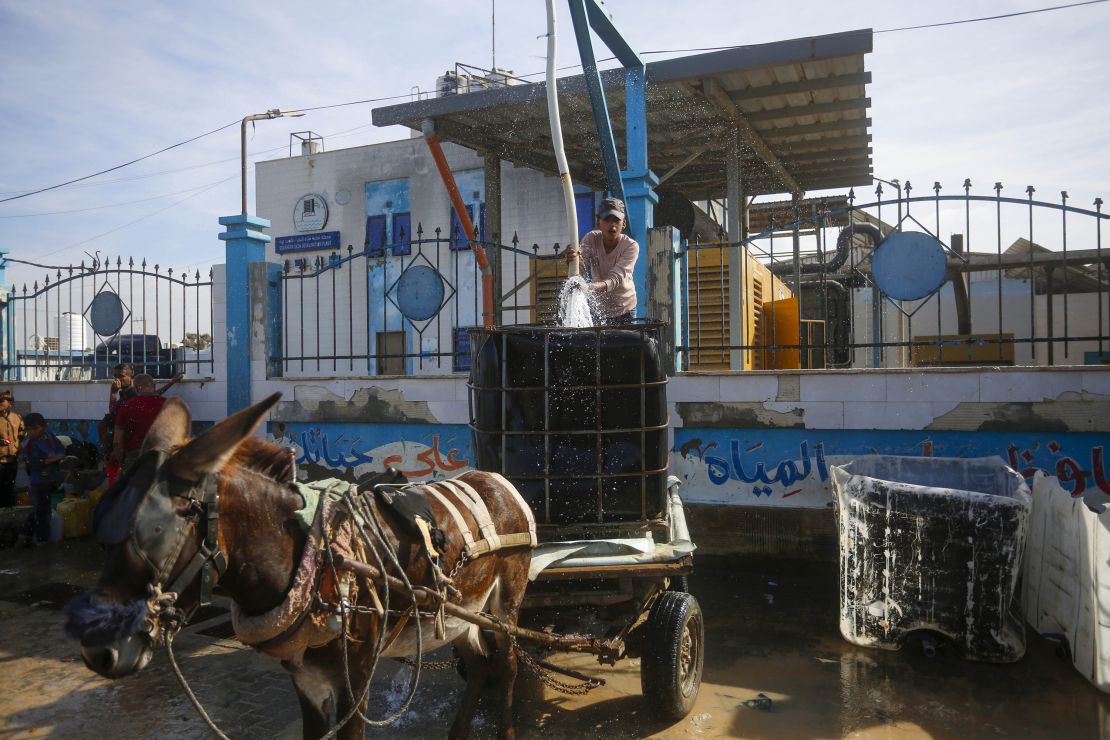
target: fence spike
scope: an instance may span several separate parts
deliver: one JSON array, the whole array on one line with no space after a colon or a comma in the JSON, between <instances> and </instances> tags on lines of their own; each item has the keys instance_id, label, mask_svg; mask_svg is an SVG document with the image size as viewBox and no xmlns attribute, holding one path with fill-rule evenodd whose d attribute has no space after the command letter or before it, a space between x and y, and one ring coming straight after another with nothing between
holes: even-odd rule
<instances>
[{"instance_id":1,"label":"fence spike","mask_svg":"<svg viewBox=\"0 0 1110 740\"><path fill-rule=\"evenodd\" d=\"M1068 200L1069 196L1067 191L1061 191L1061 195L1062 203L1066 205L1066 201Z\"/></svg>"},{"instance_id":2,"label":"fence spike","mask_svg":"<svg viewBox=\"0 0 1110 740\"><path fill-rule=\"evenodd\" d=\"M154 270L157 275L158 272L160 267L159 264L155 264L154 266Z\"/></svg>"},{"instance_id":3,"label":"fence spike","mask_svg":"<svg viewBox=\"0 0 1110 740\"><path fill-rule=\"evenodd\" d=\"M117 264L117 269L121 269L122 265L122 258L118 256L116 264Z\"/></svg>"},{"instance_id":4,"label":"fence spike","mask_svg":"<svg viewBox=\"0 0 1110 740\"><path fill-rule=\"evenodd\" d=\"M1034 186L1030 185L1028 185L1025 192L1026 192L1030 200L1032 200L1035 190Z\"/></svg>"},{"instance_id":5,"label":"fence spike","mask_svg":"<svg viewBox=\"0 0 1110 740\"><path fill-rule=\"evenodd\" d=\"M996 182L993 189L994 189L996 193L996 197L1000 197L1000 192L1003 188L1003 186L1001 182Z\"/></svg>"},{"instance_id":6,"label":"fence spike","mask_svg":"<svg viewBox=\"0 0 1110 740\"><path fill-rule=\"evenodd\" d=\"M195 279L198 283L200 279L200 273L198 268L195 273Z\"/></svg>"},{"instance_id":7,"label":"fence spike","mask_svg":"<svg viewBox=\"0 0 1110 740\"><path fill-rule=\"evenodd\" d=\"M939 192L942 190L941 184L939 181L935 181L933 187L933 189L936 195L939 196Z\"/></svg>"},{"instance_id":8,"label":"fence spike","mask_svg":"<svg viewBox=\"0 0 1110 740\"><path fill-rule=\"evenodd\" d=\"M1101 207L1103 203L1103 199L1100 197L1096 197L1093 203L1096 207L1096 210L1100 212L1101 211Z\"/></svg>"},{"instance_id":9,"label":"fence spike","mask_svg":"<svg viewBox=\"0 0 1110 740\"><path fill-rule=\"evenodd\" d=\"M904 184L903 189L906 194L907 199L910 197L909 194L912 189L911 183L908 179Z\"/></svg>"},{"instance_id":10,"label":"fence spike","mask_svg":"<svg viewBox=\"0 0 1110 740\"><path fill-rule=\"evenodd\" d=\"M350 257L353 253L353 249L354 249L352 244L348 244L348 256Z\"/></svg>"},{"instance_id":11,"label":"fence spike","mask_svg":"<svg viewBox=\"0 0 1110 740\"><path fill-rule=\"evenodd\" d=\"M142 269L145 271L147 264L146 258L144 257L141 264Z\"/></svg>"},{"instance_id":12,"label":"fence spike","mask_svg":"<svg viewBox=\"0 0 1110 740\"><path fill-rule=\"evenodd\" d=\"M965 188L965 195L967 194L972 186L972 182L971 182L970 178L965 178L963 185L964 190Z\"/></svg>"},{"instance_id":13,"label":"fence spike","mask_svg":"<svg viewBox=\"0 0 1110 740\"><path fill-rule=\"evenodd\" d=\"M418 240L421 240L423 237L423 233L422 222L418 222L418 224L416 232Z\"/></svg>"},{"instance_id":14,"label":"fence spike","mask_svg":"<svg viewBox=\"0 0 1110 740\"><path fill-rule=\"evenodd\" d=\"M514 247L517 247L519 243L519 239L518 234L514 231L513 237L511 241Z\"/></svg>"},{"instance_id":15,"label":"fence spike","mask_svg":"<svg viewBox=\"0 0 1110 740\"><path fill-rule=\"evenodd\" d=\"M134 261L133 257L129 257L129 261L128 262L129 268L133 268L134 266Z\"/></svg>"},{"instance_id":16,"label":"fence spike","mask_svg":"<svg viewBox=\"0 0 1110 740\"><path fill-rule=\"evenodd\" d=\"M878 200L881 200L883 191L882 184L881 182L878 182L876 186L875 193Z\"/></svg>"},{"instance_id":17,"label":"fence spike","mask_svg":"<svg viewBox=\"0 0 1110 740\"><path fill-rule=\"evenodd\" d=\"M854 203L856 196L855 191L854 193L854 187L849 190L848 199L850 204ZM771 216L773 222L773 212Z\"/></svg>"}]
</instances>

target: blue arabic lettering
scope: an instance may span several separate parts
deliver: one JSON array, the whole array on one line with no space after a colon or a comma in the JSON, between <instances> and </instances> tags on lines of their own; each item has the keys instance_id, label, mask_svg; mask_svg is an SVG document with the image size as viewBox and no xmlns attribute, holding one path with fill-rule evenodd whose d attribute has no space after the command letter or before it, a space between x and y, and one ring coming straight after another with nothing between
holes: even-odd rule
<instances>
[{"instance_id":1,"label":"blue arabic lettering","mask_svg":"<svg viewBox=\"0 0 1110 740\"><path fill-rule=\"evenodd\" d=\"M300 464L322 462L329 467L340 468L372 463L373 458L360 450L361 437L356 437L348 443L344 442L345 435L341 434L329 441L327 434L319 428L302 431L296 436L295 441L301 448L301 453L296 460Z\"/></svg>"},{"instance_id":2,"label":"blue arabic lettering","mask_svg":"<svg viewBox=\"0 0 1110 740\"><path fill-rule=\"evenodd\" d=\"M709 478L715 485L722 485L731 478L749 484L763 484L754 486L753 492L756 496L771 495L770 486L775 485L790 487L811 477L815 461L817 475L821 481L828 481L828 473L823 444L819 443L815 446L814 453L815 460L811 460L808 441L801 441L799 449L800 469L796 460L790 459L783 460L773 467L773 473L769 474L767 464L758 461L750 474L744 467L743 457L748 450L742 450L740 440L733 439L731 443L731 462L721 457L706 455L705 461Z\"/></svg>"}]
</instances>

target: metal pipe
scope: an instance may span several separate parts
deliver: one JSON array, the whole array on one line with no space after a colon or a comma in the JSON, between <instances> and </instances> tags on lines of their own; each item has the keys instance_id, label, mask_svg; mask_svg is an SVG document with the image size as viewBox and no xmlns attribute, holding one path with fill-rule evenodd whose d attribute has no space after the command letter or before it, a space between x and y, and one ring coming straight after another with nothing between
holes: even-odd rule
<instances>
[{"instance_id":1,"label":"metal pipe","mask_svg":"<svg viewBox=\"0 0 1110 740\"><path fill-rule=\"evenodd\" d=\"M422 122L422 132L427 145L450 197L453 207L468 239L482 275L483 324L485 328L494 328L493 294L494 284L493 272L483 247L478 243L475 228L460 193L435 131L434 121L425 118Z\"/></svg>"},{"instance_id":2,"label":"metal pipe","mask_svg":"<svg viewBox=\"0 0 1110 740\"><path fill-rule=\"evenodd\" d=\"M573 255L568 265L568 278L579 275L579 264L578 249L579 245L577 213L572 181L565 153L561 124L556 75L556 14L553 0L546 0L547 12L547 52L546 89L549 123L554 151L564 198L568 235L568 243Z\"/></svg>"},{"instance_id":3,"label":"metal pipe","mask_svg":"<svg viewBox=\"0 0 1110 740\"><path fill-rule=\"evenodd\" d=\"M241 215L248 215L247 190L247 122L284 117L300 117L306 114L301 111L285 111L278 109L272 109L264 113L248 115L242 119L241 128Z\"/></svg>"}]
</instances>

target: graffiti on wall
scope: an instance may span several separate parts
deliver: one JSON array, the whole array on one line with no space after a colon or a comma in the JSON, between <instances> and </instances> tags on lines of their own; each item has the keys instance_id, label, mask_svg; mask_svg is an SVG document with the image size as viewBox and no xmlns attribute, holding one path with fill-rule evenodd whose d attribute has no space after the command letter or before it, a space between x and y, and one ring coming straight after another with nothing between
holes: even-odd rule
<instances>
[{"instance_id":1,"label":"graffiti on wall","mask_svg":"<svg viewBox=\"0 0 1110 740\"><path fill-rule=\"evenodd\" d=\"M1028 478L1039 469L1059 478L1064 488L1094 504L1110 503L1110 481L1106 470L1104 450L1110 443L1108 435L1073 433L944 432L837 430L732 430L681 428L675 430L674 472L684 480L683 497L692 502L752 506L786 506L821 509L832 505L829 468L866 454L960 457L999 456Z\"/></svg>"},{"instance_id":2,"label":"graffiti on wall","mask_svg":"<svg viewBox=\"0 0 1110 740\"><path fill-rule=\"evenodd\" d=\"M270 440L295 450L297 462L306 476L316 478L339 474L357 477L392 467L402 472L411 480L439 479L463 472L470 466L470 429L464 425L394 424L358 424L342 423L319 425L276 422L271 424Z\"/></svg>"}]
</instances>

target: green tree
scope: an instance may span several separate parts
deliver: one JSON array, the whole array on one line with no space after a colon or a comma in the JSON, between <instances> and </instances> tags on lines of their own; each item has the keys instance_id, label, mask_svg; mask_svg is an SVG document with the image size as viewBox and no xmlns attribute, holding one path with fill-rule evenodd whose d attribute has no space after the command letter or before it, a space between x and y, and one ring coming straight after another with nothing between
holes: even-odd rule
<instances>
[{"instance_id":1,"label":"green tree","mask_svg":"<svg viewBox=\"0 0 1110 740\"><path fill-rule=\"evenodd\" d=\"M210 334L186 333L182 343L185 348L200 351L212 345L213 338Z\"/></svg>"}]
</instances>

